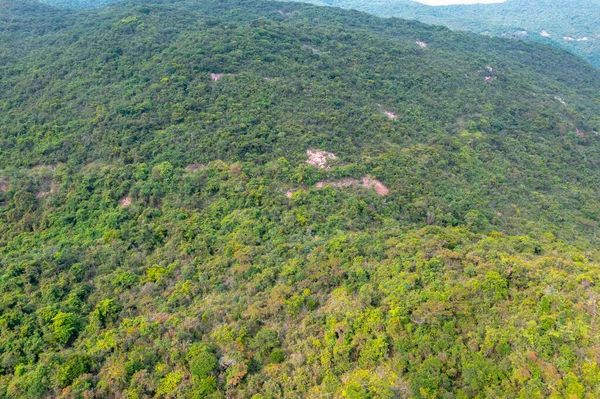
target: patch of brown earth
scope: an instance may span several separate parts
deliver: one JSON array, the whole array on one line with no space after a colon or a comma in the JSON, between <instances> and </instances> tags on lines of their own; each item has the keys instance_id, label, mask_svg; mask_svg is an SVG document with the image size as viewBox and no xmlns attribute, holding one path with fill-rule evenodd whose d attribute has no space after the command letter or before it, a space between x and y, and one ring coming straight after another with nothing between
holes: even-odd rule
<instances>
[{"instance_id":1,"label":"patch of brown earth","mask_svg":"<svg viewBox=\"0 0 600 399\"><path fill-rule=\"evenodd\" d=\"M211 73L211 80L213 81L217 81L221 79L224 75L223 73Z\"/></svg>"},{"instance_id":2,"label":"patch of brown earth","mask_svg":"<svg viewBox=\"0 0 600 399\"><path fill-rule=\"evenodd\" d=\"M389 111L384 110L382 111L384 115L385 115L390 119L397 119L397 115Z\"/></svg>"},{"instance_id":3,"label":"patch of brown earth","mask_svg":"<svg viewBox=\"0 0 600 399\"><path fill-rule=\"evenodd\" d=\"M381 182L368 176L363 176L360 180L353 178L344 178L339 180L333 181L325 181L317 182L315 185L316 188L322 188L328 186L336 188L340 188L352 186L361 186L368 189L373 189L379 195L384 196L389 194L390 190Z\"/></svg>"},{"instance_id":4,"label":"patch of brown earth","mask_svg":"<svg viewBox=\"0 0 600 399\"><path fill-rule=\"evenodd\" d=\"M56 165L52 164L47 165L41 164L36 164L31 168L32 170L47 169L54 171L56 169Z\"/></svg>"},{"instance_id":5,"label":"patch of brown earth","mask_svg":"<svg viewBox=\"0 0 600 399\"><path fill-rule=\"evenodd\" d=\"M580 129L576 129L576 135L579 137L583 137L585 136L584 132L579 130Z\"/></svg>"},{"instance_id":6,"label":"patch of brown earth","mask_svg":"<svg viewBox=\"0 0 600 399\"><path fill-rule=\"evenodd\" d=\"M0 183L0 192L5 192L9 190L9 188L8 184L4 183Z\"/></svg>"},{"instance_id":7,"label":"patch of brown earth","mask_svg":"<svg viewBox=\"0 0 600 399\"><path fill-rule=\"evenodd\" d=\"M57 188L55 184L53 182L50 186L50 188L48 191L44 190L41 191L37 193L35 197L38 199L44 198L45 197L55 192Z\"/></svg>"},{"instance_id":8,"label":"patch of brown earth","mask_svg":"<svg viewBox=\"0 0 600 399\"><path fill-rule=\"evenodd\" d=\"M291 190L287 190L285 194L287 198L292 198L292 197L294 193L295 192Z\"/></svg>"},{"instance_id":9,"label":"patch of brown earth","mask_svg":"<svg viewBox=\"0 0 600 399\"><path fill-rule=\"evenodd\" d=\"M313 47L309 45L304 44L303 47L311 50L313 54L319 54L322 52L317 48Z\"/></svg>"},{"instance_id":10,"label":"patch of brown earth","mask_svg":"<svg viewBox=\"0 0 600 399\"><path fill-rule=\"evenodd\" d=\"M375 179L373 179L367 176L363 176L362 179L362 183L364 187L370 189L374 189L377 194L380 195L384 196L388 194L389 194L390 190L381 182Z\"/></svg>"},{"instance_id":11,"label":"patch of brown earth","mask_svg":"<svg viewBox=\"0 0 600 399\"><path fill-rule=\"evenodd\" d=\"M130 206L132 201L131 202L131 198L128 196L126 196L119 201L119 205L124 208Z\"/></svg>"},{"instance_id":12,"label":"patch of brown earth","mask_svg":"<svg viewBox=\"0 0 600 399\"><path fill-rule=\"evenodd\" d=\"M327 165L328 159L336 159L337 157L332 153L317 149L312 150L308 149L306 152L309 158L306 162L312 165L320 168L324 168L328 167Z\"/></svg>"},{"instance_id":13,"label":"patch of brown earth","mask_svg":"<svg viewBox=\"0 0 600 399\"><path fill-rule=\"evenodd\" d=\"M207 169L205 164L196 163L192 163L188 165L185 168L186 171L194 171Z\"/></svg>"}]
</instances>

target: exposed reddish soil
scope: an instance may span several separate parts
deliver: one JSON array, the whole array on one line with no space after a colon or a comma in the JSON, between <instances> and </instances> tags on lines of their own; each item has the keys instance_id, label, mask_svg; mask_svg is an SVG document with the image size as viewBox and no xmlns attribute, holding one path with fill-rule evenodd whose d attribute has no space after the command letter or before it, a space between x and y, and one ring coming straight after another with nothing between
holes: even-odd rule
<instances>
[{"instance_id":1,"label":"exposed reddish soil","mask_svg":"<svg viewBox=\"0 0 600 399\"><path fill-rule=\"evenodd\" d=\"M132 201L131 202L131 198L128 196L126 196L119 201L119 205L124 208L130 206Z\"/></svg>"},{"instance_id":2,"label":"exposed reddish soil","mask_svg":"<svg viewBox=\"0 0 600 399\"><path fill-rule=\"evenodd\" d=\"M390 190L381 182L368 176L363 176L360 180L353 178L346 178L334 181L322 181L315 184L315 187L320 188L324 187L329 186L336 188L340 188L352 186L361 186L368 189L374 189L377 194L383 196L389 194Z\"/></svg>"},{"instance_id":3,"label":"exposed reddish soil","mask_svg":"<svg viewBox=\"0 0 600 399\"><path fill-rule=\"evenodd\" d=\"M206 165L205 164L195 163L191 163L185 167L185 170L190 171L194 171L206 169Z\"/></svg>"}]
</instances>

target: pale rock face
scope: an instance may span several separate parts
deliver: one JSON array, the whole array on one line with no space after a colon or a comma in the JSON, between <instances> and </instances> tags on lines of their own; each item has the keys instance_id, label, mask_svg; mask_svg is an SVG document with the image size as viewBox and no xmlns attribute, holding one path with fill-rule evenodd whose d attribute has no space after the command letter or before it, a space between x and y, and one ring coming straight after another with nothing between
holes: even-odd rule
<instances>
[{"instance_id":1,"label":"pale rock face","mask_svg":"<svg viewBox=\"0 0 600 399\"><path fill-rule=\"evenodd\" d=\"M312 150L308 149L306 152L309 158L306 162L319 168L327 168L327 159L336 159L337 157L332 153L317 149Z\"/></svg>"},{"instance_id":2,"label":"pale rock face","mask_svg":"<svg viewBox=\"0 0 600 399\"><path fill-rule=\"evenodd\" d=\"M385 111L384 109L383 114L385 115L390 119L397 119L397 115L389 111Z\"/></svg>"}]
</instances>

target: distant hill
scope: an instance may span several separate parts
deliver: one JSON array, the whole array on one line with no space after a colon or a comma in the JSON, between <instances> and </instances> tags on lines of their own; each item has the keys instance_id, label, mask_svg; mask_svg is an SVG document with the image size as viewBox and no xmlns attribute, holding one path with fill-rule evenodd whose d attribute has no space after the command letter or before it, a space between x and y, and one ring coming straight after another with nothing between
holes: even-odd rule
<instances>
[{"instance_id":1,"label":"distant hill","mask_svg":"<svg viewBox=\"0 0 600 399\"><path fill-rule=\"evenodd\" d=\"M430 6L409 0L308 0L312 3L360 10L384 17L396 17L414 19L427 23L443 25L456 29L492 35L522 39L526 39L558 46L581 56L597 67L600 67L600 0L509 0L503 3L443 6Z\"/></svg>"},{"instance_id":2,"label":"distant hill","mask_svg":"<svg viewBox=\"0 0 600 399\"><path fill-rule=\"evenodd\" d=\"M600 4L600 0L509 0L502 3L442 6L430 6L410 0L304 0L309 3L363 11L382 17L395 17L418 20L425 23L448 26L453 29L470 31L475 33L535 41L550 44L567 50L584 58L593 65L600 68ZM120 0L40 0L45 3L67 8L84 9L100 7Z\"/></svg>"}]
</instances>

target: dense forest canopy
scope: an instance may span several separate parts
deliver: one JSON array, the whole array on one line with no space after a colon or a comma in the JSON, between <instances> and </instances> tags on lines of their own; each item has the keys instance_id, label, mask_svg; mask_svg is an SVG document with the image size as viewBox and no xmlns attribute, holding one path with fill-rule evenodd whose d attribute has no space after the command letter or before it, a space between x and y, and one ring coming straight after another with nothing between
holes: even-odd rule
<instances>
[{"instance_id":1,"label":"dense forest canopy","mask_svg":"<svg viewBox=\"0 0 600 399\"><path fill-rule=\"evenodd\" d=\"M447 26L453 29L464 30L476 33L537 41L557 46L579 55L600 69L600 4L600 0L509 0L500 3L438 6L430 6L411 0L388 0L382 1L360 0L304 0L311 3L360 10L384 17L397 17L418 20L422 22ZM77 6L71 1L71 6Z\"/></svg>"},{"instance_id":2,"label":"dense forest canopy","mask_svg":"<svg viewBox=\"0 0 600 399\"><path fill-rule=\"evenodd\" d=\"M454 29L489 35L537 41L562 48L581 56L593 65L600 69L600 0L508 0L500 3L439 6L429 6L413 0L387 0L383 1L361 0L303 0L308 3L352 9L368 12L381 17L395 17L418 20L425 23L447 26ZM99 7L121 0L40 0L45 3L66 8L81 9Z\"/></svg>"},{"instance_id":3,"label":"dense forest canopy","mask_svg":"<svg viewBox=\"0 0 600 399\"><path fill-rule=\"evenodd\" d=\"M545 397L592 398L600 396L597 308L600 254L597 250L600 213L600 72L578 57L544 44L480 36L398 19L381 19L361 12L299 4L258 1L133 1L85 11L57 8L29 1L0 0L0 361L0 397L17 398L205 398L410 398Z\"/></svg>"}]
</instances>

